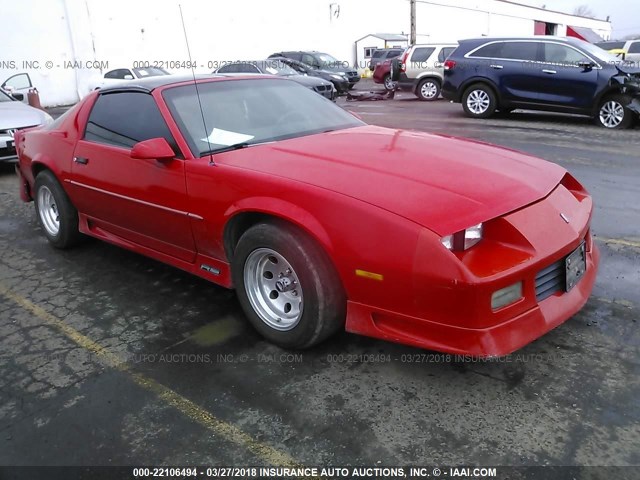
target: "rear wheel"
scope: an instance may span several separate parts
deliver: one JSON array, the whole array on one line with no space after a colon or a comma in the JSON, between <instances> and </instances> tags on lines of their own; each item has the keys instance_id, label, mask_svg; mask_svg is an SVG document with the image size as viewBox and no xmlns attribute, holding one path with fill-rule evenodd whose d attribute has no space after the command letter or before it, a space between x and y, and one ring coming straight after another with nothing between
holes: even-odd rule
<instances>
[{"instance_id":1,"label":"rear wheel","mask_svg":"<svg viewBox=\"0 0 640 480\"><path fill-rule=\"evenodd\" d=\"M416 94L420 100L425 101L432 101L436 100L439 96L440 92L440 84L437 80L433 79L423 79L418 85L416 90Z\"/></svg>"},{"instance_id":2,"label":"rear wheel","mask_svg":"<svg viewBox=\"0 0 640 480\"><path fill-rule=\"evenodd\" d=\"M386 90L390 91L395 89L397 85L397 82L394 82L391 77L391 74L387 74L384 78L384 86Z\"/></svg>"},{"instance_id":3,"label":"rear wheel","mask_svg":"<svg viewBox=\"0 0 640 480\"><path fill-rule=\"evenodd\" d=\"M232 264L232 274L240 303L250 322L259 333L271 342L286 348L306 348L319 343L343 327L346 313L346 298L339 278L325 252L305 233L297 228L282 222L256 224L245 232L238 242Z\"/></svg>"},{"instance_id":4,"label":"rear wheel","mask_svg":"<svg viewBox=\"0 0 640 480\"><path fill-rule=\"evenodd\" d=\"M625 129L632 126L634 119L634 113L626 107L632 99L627 96L619 94L614 95L610 95L604 98L601 103L596 118L596 123L601 126L610 129Z\"/></svg>"},{"instance_id":5,"label":"rear wheel","mask_svg":"<svg viewBox=\"0 0 640 480\"><path fill-rule=\"evenodd\" d=\"M34 186L36 214L40 225L50 243L57 248L68 248L78 243L83 238L78 229L78 214L65 192L51 171L45 170L37 175Z\"/></svg>"}]
</instances>

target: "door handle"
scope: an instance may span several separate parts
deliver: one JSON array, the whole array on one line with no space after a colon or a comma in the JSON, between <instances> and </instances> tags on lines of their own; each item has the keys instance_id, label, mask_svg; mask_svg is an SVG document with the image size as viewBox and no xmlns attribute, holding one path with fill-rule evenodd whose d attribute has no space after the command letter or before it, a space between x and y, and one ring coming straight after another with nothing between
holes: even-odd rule
<instances>
[{"instance_id":1,"label":"door handle","mask_svg":"<svg viewBox=\"0 0 640 480\"><path fill-rule=\"evenodd\" d=\"M491 68L496 69L502 69L505 68L501 65L490 65Z\"/></svg>"},{"instance_id":2,"label":"door handle","mask_svg":"<svg viewBox=\"0 0 640 480\"><path fill-rule=\"evenodd\" d=\"M552 75L557 73L557 71L553 70L545 69L541 70L545 73L550 74Z\"/></svg>"},{"instance_id":3,"label":"door handle","mask_svg":"<svg viewBox=\"0 0 640 480\"><path fill-rule=\"evenodd\" d=\"M74 159L73 159L75 163L85 165L88 163L89 159L85 157L74 157Z\"/></svg>"}]
</instances>

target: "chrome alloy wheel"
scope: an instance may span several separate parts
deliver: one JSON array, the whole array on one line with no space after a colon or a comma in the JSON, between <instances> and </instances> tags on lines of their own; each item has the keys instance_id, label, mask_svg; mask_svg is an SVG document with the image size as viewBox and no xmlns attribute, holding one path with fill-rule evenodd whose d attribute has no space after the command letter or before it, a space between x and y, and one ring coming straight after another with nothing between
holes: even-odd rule
<instances>
[{"instance_id":1,"label":"chrome alloy wheel","mask_svg":"<svg viewBox=\"0 0 640 480\"><path fill-rule=\"evenodd\" d=\"M423 98L429 99L434 98L437 93L437 87L435 83L431 82L425 82L421 87L421 92L420 92Z\"/></svg>"},{"instance_id":2,"label":"chrome alloy wheel","mask_svg":"<svg viewBox=\"0 0 640 480\"><path fill-rule=\"evenodd\" d=\"M599 113L599 117L602 124L603 125L608 128L615 128L619 126L623 121L625 116L624 107L618 101L610 100L605 103L602 106Z\"/></svg>"},{"instance_id":3,"label":"chrome alloy wheel","mask_svg":"<svg viewBox=\"0 0 640 480\"><path fill-rule=\"evenodd\" d=\"M478 115L484 114L488 110L490 103L490 98L487 92L483 90L473 90L469 95L467 99L467 107L473 114Z\"/></svg>"},{"instance_id":4,"label":"chrome alloy wheel","mask_svg":"<svg viewBox=\"0 0 640 480\"><path fill-rule=\"evenodd\" d=\"M56 237L60 230L60 218L57 205L54 197L50 189L43 185L38 191L37 198L39 215L43 226L49 235Z\"/></svg>"},{"instance_id":5,"label":"chrome alloy wheel","mask_svg":"<svg viewBox=\"0 0 640 480\"><path fill-rule=\"evenodd\" d=\"M247 295L253 309L268 326L276 330L285 331L293 329L300 321L303 311L303 292L297 275L287 260L277 252L268 248L260 248L255 250L247 257L244 267L244 282Z\"/></svg>"},{"instance_id":6,"label":"chrome alloy wheel","mask_svg":"<svg viewBox=\"0 0 640 480\"><path fill-rule=\"evenodd\" d=\"M396 84L391 78L391 75L387 75L384 80L384 85L387 90L392 90L395 88Z\"/></svg>"}]
</instances>

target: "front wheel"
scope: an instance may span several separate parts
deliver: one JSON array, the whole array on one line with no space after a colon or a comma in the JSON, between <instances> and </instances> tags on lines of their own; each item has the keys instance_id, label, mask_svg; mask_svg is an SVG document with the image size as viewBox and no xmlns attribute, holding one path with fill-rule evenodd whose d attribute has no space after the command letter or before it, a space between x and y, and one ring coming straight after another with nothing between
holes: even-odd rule
<instances>
[{"instance_id":1,"label":"front wheel","mask_svg":"<svg viewBox=\"0 0 640 480\"><path fill-rule=\"evenodd\" d=\"M306 348L319 343L344 326L346 311L346 299L340 280L327 255L307 234L295 227L281 222L256 224L244 233L237 244L232 264L232 275L240 303L250 322L259 333L271 342L286 348Z\"/></svg>"},{"instance_id":2,"label":"front wheel","mask_svg":"<svg viewBox=\"0 0 640 480\"><path fill-rule=\"evenodd\" d=\"M35 207L38 221L48 240L54 247L62 249L68 248L76 244L81 240L82 236L78 229L78 213L53 173L45 169L37 175L34 186L35 200Z\"/></svg>"},{"instance_id":3,"label":"front wheel","mask_svg":"<svg viewBox=\"0 0 640 480\"><path fill-rule=\"evenodd\" d=\"M596 123L601 126L610 129L625 129L631 127L634 119L632 111L625 106L632 100L628 97L620 94L606 96L601 103L596 118Z\"/></svg>"},{"instance_id":4,"label":"front wheel","mask_svg":"<svg viewBox=\"0 0 640 480\"><path fill-rule=\"evenodd\" d=\"M491 88L483 84L475 84L468 88L463 95L462 102L463 108L467 116L475 118L487 118L494 114L497 108L497 101L496 96Z\"/></svg>"}]
</instances>

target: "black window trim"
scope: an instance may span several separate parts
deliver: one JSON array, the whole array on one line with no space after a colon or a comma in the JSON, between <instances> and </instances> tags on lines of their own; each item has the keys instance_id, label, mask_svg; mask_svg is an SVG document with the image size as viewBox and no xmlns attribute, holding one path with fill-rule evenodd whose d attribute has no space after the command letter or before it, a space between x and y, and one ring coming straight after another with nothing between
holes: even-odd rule
<instances>
[{"instance_id":1,"label":"black window trim","mask_svg":"<svg viewBox=\"0 0 640 480\"><path fill-rule=\"evenodd\" d=\"M122 93L137 93L151 96L156 104L161 117L166 126L169 133L173 138L174 143L178 151L174 151L176 160L183 160L187 159L178 142L173 134L156 101L152 94L148 90L134 87L129 88L124 88L114 91L100 92L89 110L82 134L80 140L88 142L92 144L122 150L130 154L133 147L128 147L107 143L98 142L86 139L86 133L92 113L97 104L100 97L110 95L114 95Z\"/></svg>"},{"instance_id":2,"label":"black window trim","mask_svg":"<svg viewBox=\"0 0 640 480\"><path fill-rule=\"evenodd\" d=\"M529 60L493 57L473 56L473 53L488 45L499 43L520 43L525 42L545 44L555 44L567 47L573 49L593 62L595 65L592 69L603 69L599 62L595 60L588 54L570 44L558 41L548 40L544 39L540 40L536 39L517 39L513 40L496 40L484 43L468 52L463 57L470 60L494 60L514 62L525 62L534 64L547 65L553 64L548 62L538 60L534 61ZM577 68L582 68L571 63L567 63L566 66Z\"/></svg>"}]
</instances>

